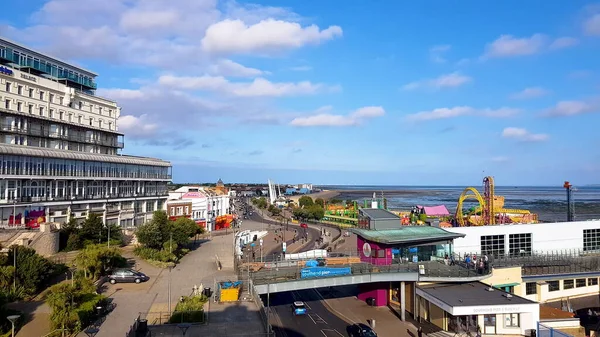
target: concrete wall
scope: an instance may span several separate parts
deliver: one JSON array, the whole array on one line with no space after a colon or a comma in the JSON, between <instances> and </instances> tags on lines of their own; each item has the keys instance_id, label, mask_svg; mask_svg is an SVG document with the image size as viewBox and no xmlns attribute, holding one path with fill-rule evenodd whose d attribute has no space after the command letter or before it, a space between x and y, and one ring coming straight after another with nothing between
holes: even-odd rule
<instances>
[{"instance_id":1,"label":"concrete wall","mask_svg":"<svg viewBox=\"0 0 600 337\"><path fill-rule=\"evenodd\" d=\"M506 235L505 240L505 251L509 253L509 234L532 233L532 250L536 252L555 252L563 250L576 249L583 250L583 229L600 229L600 220L589 221L566 222L535 224L520 224L466 227L462 227L444 228L450 232L467 234L464 238L454 239L454 251L459 254L470 253L477 253L481 252L481 236L490 235ZM560 233L560 237L556 237L556 233Z\"/></svg>"},{"instance_id":2,"label":"concrete wall","mask_svg":"<svg viewBox=\"0 0 600 337\"><path fill-rule=\"evenodd\" d=\"M55 230L55 226L51 224L42 224L40 227L40 231L32 241L31 241L29 246L35 250L39 254L46 257L58 253L59 249L59 232Z\"/></svg>"},{"instance_id":3,"label":"concrete wall","mask_svg":"<svg viewBox=\"0 0 600 337\"><path fill-rule=\"evenodd\" d=\"M562 299L582 297L599 294L600 290L600 286L597 284L593 285L589 285L589 280L583 277L579 279L586 279L586 285L582 287L576 287L577 278L567 277L559 281L560 289L561 290L549 292L549 283L542 281L536 283L537 293L530 295L526 295L526 283L523 283L521 291L522 291L521 296L541 303L548 302L558 301ZM568 289L564 289L564 279L569 280L573 280L574 288Z\"/></svg>"},{"instance_id":4,"label":"concrete wall","mask_svg":"<svg viewBox=\"0 0 600 337\"><path fill-rule=\"evenodd\" d=\"M508 268L492 268L492 275L488 278L481 281L483 283L493 286L507 284L516 283L520 284L514 286L514 294L521 296L525 294L525 286L522 280L521 275L521 267L510 267ZM535 299L531 299L535 301Z\"/></svg>"},{"instance_id":5,"label":"concrete wall","mask_svg":"<svg viewBox=\"0 0 600 337\"><path fill-rule=\"evenodd\" d=\"M376 283L359 284L359 293L357 297L359 300L366 301L367 298L371 297L375 298L376 306L388 306L388 290L389 284L385 283L380 282Z\"/></svg>"}]
</instances>

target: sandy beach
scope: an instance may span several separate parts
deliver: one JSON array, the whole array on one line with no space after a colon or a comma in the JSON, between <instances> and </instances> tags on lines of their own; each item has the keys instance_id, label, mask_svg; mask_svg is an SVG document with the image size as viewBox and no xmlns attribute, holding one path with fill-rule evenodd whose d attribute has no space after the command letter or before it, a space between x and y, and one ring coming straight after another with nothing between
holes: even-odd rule
<instances>
[{"instance_id":1,"label":"sandy beach","mask_svg":"<svg viewBox=\"0 0 600 337\"><path fill-rule=\"evenodd\" d=\"M310 197L314 199L312 200L319 198L326 200L332 199L333 198L340 194L338 191L330 190L324 190L316 193L306 194L305 195ZM295 195L290 197L290 199L297 203L300 198L300 197L305 196L303 195Z\"/></svg>"}]
</instances>

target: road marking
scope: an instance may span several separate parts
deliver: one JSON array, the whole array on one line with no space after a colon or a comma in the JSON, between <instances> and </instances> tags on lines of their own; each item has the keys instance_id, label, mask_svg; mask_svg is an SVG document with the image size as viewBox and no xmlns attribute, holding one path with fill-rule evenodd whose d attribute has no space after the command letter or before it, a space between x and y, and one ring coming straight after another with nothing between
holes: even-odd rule
<instances>
[{"instance_id":1,"label":"road marking","mask_svg":"<svg viewBox=\"0 0 600 337\"><path fill-rule=\"evenodd\" d=\"M344 337L339 331L332 329L322 329L321 332L325 337L341 336Z\"/></svg>"},{"instance_id":2,"label":"road marking","mask_svg":"<svg viewBox=\"0 0 600 337\"><path fill-rule=\"evenodd\" d=\"M312 310L312 309L309 304L303 301L300 295L297 291L292 291L291 294L293 298L294 301L302 301L307 309Z\"/></svg>"},{"instance_id":3,"label":"road marking","mask_svg":"<svg viewBox=\"0 0 600 337\"><path fill-rule=\"evenodd\" d=\"M327 309L331 312L339 317L340 317L347 322L352 324L357 323L355 320L349 318L345 315L338 311L333 308L322 295L317 289L312 289L317 295L326 308Z\"/></svg>"},{"instance_id":4,"label":"road marking","mask_svg":"<svg viewBox=\"0 0 600 337\"><path fill-rule=\"evenodd\" d=\"M315 324L327 324L327 322L318 315L319 314L313 313L308 314L308 315Z\"/></svg>"}]
</instances>

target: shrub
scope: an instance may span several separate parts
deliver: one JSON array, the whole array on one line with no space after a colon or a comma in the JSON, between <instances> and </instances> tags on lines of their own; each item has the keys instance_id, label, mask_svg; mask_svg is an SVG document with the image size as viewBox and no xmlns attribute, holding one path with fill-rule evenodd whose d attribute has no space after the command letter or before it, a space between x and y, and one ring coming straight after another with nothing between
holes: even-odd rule
<instances>
[{"instance_id":1,"label":"shrub","mask_svg":"<svg viewBox=\"0 0 600 337\"><path fill-rule=\"evenodd\" d=\"M71 331L77 331L87 326L95 320L95 308L99 302L105 300L105 297L94 292L94 285L90 280L84 279L78 279L72 286L71 283L62 283L52 286L49 290L46 301L52 310L51 319L52 328L59 329L63 328Z\"/></svg>"},{"instance_id":2,"label":"shrub","mask_svg":"<svg viewBox=\"0 0 600 337\"><path fill-rule=\"evenodd\" d=\"M173 254L170 254L168 251L155 249L141 246L134 248L134 254L145 260L152 260L162 262L166 262L175 261L177 257Z\"/></svg>"},{"instance_id":3,"label":"shrub","mask_svg":"<svg viewBox=\"0 0 600 337\"><path fill-rule=\"evenodd\" d=\"M115 268L126 267L127 265L127 261L116 248L109 248L103 245L91 245L80 251L75 260L75 262L78 268L84 271L86 277L90 277L95 280L102 275L104 275L110 270Z\"/></svg>"},{"instance_id":4,"label":"shrub","mask_svg":"<svg viewBox=\"0 0 600 337\"><path fill-rule=\"evenodd\" d=\"M204 296L193 296L189 297L182 297L182 299L176 306L175 310L169 320L169 323L195 323L204 322L205 315L204 314L204 304L209 300Z\"/></svg>"}]
</instances>

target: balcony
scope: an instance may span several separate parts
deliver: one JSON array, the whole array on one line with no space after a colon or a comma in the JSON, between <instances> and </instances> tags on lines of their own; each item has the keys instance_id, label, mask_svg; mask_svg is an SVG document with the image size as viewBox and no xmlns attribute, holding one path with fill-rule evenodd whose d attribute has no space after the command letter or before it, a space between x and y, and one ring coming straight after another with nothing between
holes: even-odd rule
<instances>
[{"instance_id":1,"label":"balcony","mask_svg":"<svg viewBox=\"0 0 600 337\"><path fill-rule=\"evenodd\" d=\"M108 196L99 194L77 195L49 196L22 196L16 198L17 204L24 203L38 203L45 202L68 201L96 200L115 199L135 198L154 197L166 197L168 193L163 193L155 192L153 193L136 194L130 193L124 193L108 195ZM4 201L6 203L13 203L13 200L0 199L0 202Z\"/></svg>"}]
</instances>

